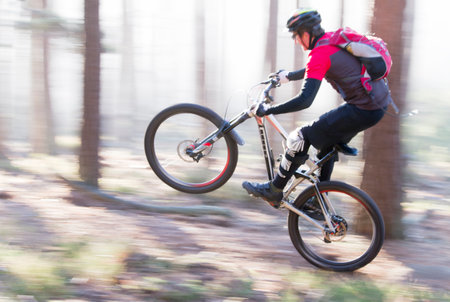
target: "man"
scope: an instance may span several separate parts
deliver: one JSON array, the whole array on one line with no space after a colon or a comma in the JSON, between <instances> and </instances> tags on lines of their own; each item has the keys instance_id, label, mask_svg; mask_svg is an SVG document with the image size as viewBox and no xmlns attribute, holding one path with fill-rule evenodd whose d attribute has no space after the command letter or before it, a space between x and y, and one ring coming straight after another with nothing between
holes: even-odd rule
<instances>
[{"instance_id":1,"label":"man","mask_svg":"<svg viewBox=\"0 0 450 302\"><path fill-rule=\"evenodd\" d=\"M358 133L376 124L384 115L387 105L392 101L387 83L381 80L371 82L372 90L370 94L366 91L361 82L361 63L351 54L335 46L325 43L332 33L326 33L321 26L321 16L317 11L297 9L288 20L287 27L296 43L300 44L304 51L310 51L305 69L292 72L281 71L277 73L281 83L286 83L292 80L305 79L300 94L282 104L271 106L264 104L255 109L256 115L260 116L293 112L307 108L311 105L320 87L322 81L324 77L342 97L345 103L339 107L324 114L320 118L309 125L292 131L287 140L287 149L281 161L279 170L273 181L264 183L257 183L243 182L243 186L249 194L262 198L270 203L273 207L278 207L282 198L282 191L291 177L301 164L305 162L308 157L307 151L311 145L320 150L319 157L327 153L335 144L346 144ZM320 180L329 180L335 160L329 160L322 169Z\"/></svg>"}]
</instances>

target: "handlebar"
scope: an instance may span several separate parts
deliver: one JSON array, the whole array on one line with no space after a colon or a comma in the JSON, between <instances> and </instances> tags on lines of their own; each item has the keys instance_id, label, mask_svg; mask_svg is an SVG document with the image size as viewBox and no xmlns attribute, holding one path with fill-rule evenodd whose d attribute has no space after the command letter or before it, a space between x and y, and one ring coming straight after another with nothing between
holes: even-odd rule
<instances>
[{"instance_id":1,"label":"handlebar","mask_svg":"<svg viewBox=\"0 0 450 302\"><path fill-rule=\"evenodd\" d=\"M269 93L271 89L281 86L280 81L278 77L272 77L267 80L260 83L260 84L265 85L267 85L263 92L264 98L265 99L269 99L271 103L273 100Z\"/></svg>"},{"instance_id":2,"label":"handlebar","mask_svg":"<svg viewBox=\"0 0 450 302\"><path fill-rule=\"evenodd\" d=\"M270 103L274 101L273 99L269 94L271 90L281 85L278 77L270 77L268 80L260 82L260 83L254 86L255 87L259 85L267 85L263 91L258 99L254 100L252 105L244 112L250 117L254 116L254 114L253 110L259 106L259 104L264 103Z\"/></svg>"},{"instance_id":3,"label":"handlebar","mask_svg":"<svg viewBox=\"0 0 450 302\"><path fill-rule=\"evenodd\" d=\"M272 77L267 80L260 83L260 84L265 85L269 85L265 88L264 93L267 94L271 89L281 86L280 81L278 77Z\"/></svg>"}]
</instances>

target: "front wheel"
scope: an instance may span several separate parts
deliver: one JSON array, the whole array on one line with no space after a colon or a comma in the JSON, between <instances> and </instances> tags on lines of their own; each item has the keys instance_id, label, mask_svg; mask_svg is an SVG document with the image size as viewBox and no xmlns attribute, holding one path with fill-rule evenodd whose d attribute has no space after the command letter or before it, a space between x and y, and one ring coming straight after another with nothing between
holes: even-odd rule
<instances>
[{"instance_id":1,"label":"front wheel","mask_svg":"<svg viewBox=\"0 0 450 302\"><path fill-rule=\"evenodd\" d=\"M380 251L384 240L384 222L380 211L375 203L368 194L357 188L341 182L333 181L326 181L318 184L318 188L323 199L327 199L331 205L325 208L331 212L330 219L335 227L334 233L330 231L325 222L325 218L318 204L319 213L313 213L309 211L304 211L325 228L320 228L304 218L293 212L289 212L288 225L290 237L297 251L310 263L323 269L338 271L353 271L364 266L372 261ZM294 204L297 209L302 209L306 203L313 203L317 198L314 186L310 186L295 199Z\"/></svg>"},{"instance_id":2,"label":"front wheel","mask_svg":"<svg viewBox=\"0 0 450 302\"><path fill-rule=\"evenodd\" d=\"M188 193L205 193L216 189L223 185L233 175L238 159L238 148L236 143L230 135L225 135L213 144L209 144L202 152L194 157L189 154L197 145L200 141L221 127L224 122L222 118L210 109L194 104L179 104L168 108L156 115L147 128L144 145L147 159L155 174L168 185L180 191Z\"/></svg>"}]
</instances>

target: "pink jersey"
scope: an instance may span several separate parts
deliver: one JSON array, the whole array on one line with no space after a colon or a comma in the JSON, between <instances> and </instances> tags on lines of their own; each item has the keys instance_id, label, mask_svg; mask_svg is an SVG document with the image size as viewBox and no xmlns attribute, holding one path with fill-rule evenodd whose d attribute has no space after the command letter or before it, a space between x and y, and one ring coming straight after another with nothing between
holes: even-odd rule
<instances>
[{"instance_id":1,"label":"pink jersey","mask_svg":"<svg viewBox=\"0 0 450 302\"><path fill-rule=\"evenodd\" d=\"M370 96L361 83L361 63L352 55L336 46L328 45L317 46L322 39L327 39L331 36L332 32L328 32L318 40L314 49L309 52L306 68L305 79L310 78L321 80L325 78L342 97L348 103L356 105L359 108L367 110L373 110L386 107L391 101L389 89L385 81L373 81L371 84L373 88Z\"/></svg>"}]
</instances>

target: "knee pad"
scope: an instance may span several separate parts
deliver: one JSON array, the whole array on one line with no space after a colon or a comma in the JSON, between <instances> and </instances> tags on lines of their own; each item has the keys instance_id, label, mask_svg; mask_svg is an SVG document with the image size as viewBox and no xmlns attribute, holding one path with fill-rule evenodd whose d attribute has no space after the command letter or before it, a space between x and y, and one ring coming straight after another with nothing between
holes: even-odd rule
<instances>
[{"instance_id":1,"label":"knee pad","mask_svg":"<svg viewBox=\"0 0 450 302\"><path fill-rule=\"evenodd\" d=\"M293 157L286 153L282 158L279 169L278 173L280 177L284 178L292 173L309 158L308 154L300 153L297 154Z\"/></svg>"},{"instance_id":2,"label":"knee pad","mask_svg":"<svg viewBox=\"0 0 450 302\"><path fill-rule=\"evenodd\" d=\"M298 128L290 133L287 139L286 146L287 144L287 149L281 161L279 173L281 177L284 177L285 172L291 171L291 167L295 167L293 168L296 169L307 160L308 156L307 153L310 145L308 141L304 139L301 129L302 128Z\"/></svg>"},{"instance_id":3,"label":"knee pad","mask_svg":"<svg viewBox=\"0 0 450 302\"><path fill-rule=\"evenodd\" d=\"M289 134L289 135L286 142L287 148L286 153L292 156L293 157L298 153L306 150L305 154L310 145L306 146L307 145L302 132L301 128L297 128Z\"/></svg>"}]
</instances>

